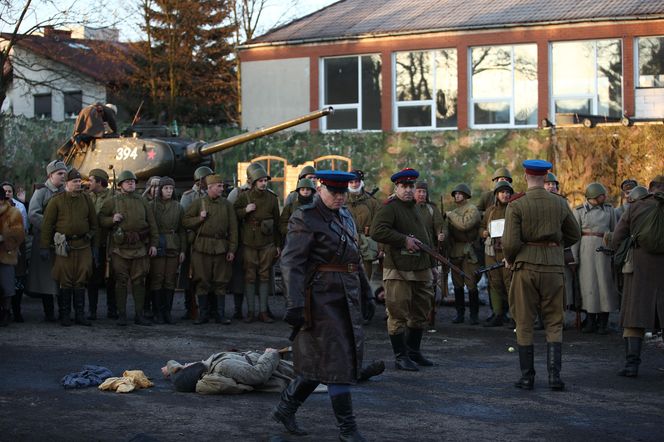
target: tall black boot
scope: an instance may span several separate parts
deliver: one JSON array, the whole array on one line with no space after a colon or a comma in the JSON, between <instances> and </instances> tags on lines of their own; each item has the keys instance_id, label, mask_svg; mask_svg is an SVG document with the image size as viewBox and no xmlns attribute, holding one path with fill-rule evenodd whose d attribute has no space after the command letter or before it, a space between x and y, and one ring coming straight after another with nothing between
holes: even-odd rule
<instances>
[{"instance_id":1,"label":"tall black boot","mask_svg":"<svg viewBox=\"0 0 664 442\"><path fill-rule=\"evenodd\" d=\"M107 319L119 319L117 301L115 294L115 283L113 278L108 278L106 281L106 293L107 315Z\"/></svg>"},{"instance_id":2,"label":"tall black boot","mask_svg":"<svg viewBox=\"0 0 664 442\"><path fill-rule=\"evenodd\" d=\"M89 283L87 288L88 304L88 308L89 312L88 319L91 320L96 320L97 318L98 296L99 288L96 283Z\"/></svg>"},{"instance_id":3,"label":"tall black boot","mask_svg":"<svg viewBox=\"0 0 664 442\"><path fill-rule=\"evenodd\" d=\"M366 440L358 430L352 408L352 400L351 393L344 393L330 397L335 416L337 420L339 429L340 429L339 440L345 442L366 442Z\"/></svg>"},{"instance_id":4,"label":"tall black boot","mask_svg":"<svg viewBox=\"0 0 664 442\"><path fill-rule=\"evenodd\" d=\"M72 299L72 289L64 288L59 289L58 299L59 319L61 325L66 327L71 326L71 320L70 316Z\"/></svg>"},{"instance_id":5,"label":"tall black boot","mask_svg":"<svg viewBox=\"0 0 664 442\"><path fill-rule=\"evenodd\" d=\"M607 335L609 332L608 327L609 315L608 311L604 313L599 313L597 316L597 334L603 335Z\"/></svg>"},{"instance_id":6,"label":"tall black boot","mask_svg":"<svg viewBox=\"0 0 664 442\"><path fill-rule=\"evenodd\" d=\"M548 380L550 389L556 391L560 391L564 390L565 385L560 376L562 353L562 343L558 342L547 343L547 358Z\"/></svg>"},{"instance_id":7,"label":"tall black boot","mask_svg":"<svg viewBox=\"0 0 664 442\"><path fill-rule=\"evenodd\" d=\"M619 371L617 375L628 377L638 377L638 371L641 360L641 351L643 339L638 337L628 337L624 338L625 344L626 361L624 368Z\"/></svg>"},{"instance_id":8,"label":"tall black boot","mask_svg":"<svg viewBox=\"0 0 664 442\"><path fill-rule=\"evenodd\" d=\"M418 367L415 364L409 357L405 339L405 335L402 331L402 333L394 335L389 335L395 356L395 365L396 369L400 370L409 371L419 371Z\"/></svg>"},{"instance_id":9,"label":"tall black boot","mask_svg":"<svg viewBox=\"0 0 664 442\"><path fill-rule=\"evenodd\" d=\"M9 325L9 310L4 307L5 306L0 306L0 327L5 327Z\"/></svg>"},{"instance_id":10,"label":"tall black boot","mask_svg":"<svg viewBox=\"0 0 664 442\"><path fill-rule=\"evenodd\" d=\"M146 296L145 281L132 281L132 293L134 300L135 315L134 316L134 324L142 326L152 326L152 322L144 316L144 312L149 309L145 309L145 300Z\"/></svg>"},{"instance_id":11,"label":"tall black boot","mask_svg":"<svg viewBox=\"0 0 664 442\"><path fill-rule=\"evenodd\" d=\"M421 341L423 334L423 330L421 329L408 328L406 336L406 343L408 351L408 355L411 360L420 366L432 366L435 364L433 362L425 358L420 351Z\"/></svg>"},{"instance_id":12,"label":"tall black boot","mask_svg":"<svg viewBox=\"0 0 664 442\"><path fill-rule=\"evenodd\" d=\"M189 280L189 287L185 289L183 294L184 298L185 312L181 318L181 319L185 320L190 319L194 319L193 314L194 307L193 302L194 295L193 292L193 281Z\"/></svg>"},{"instance_id":13,"label":"tall black boot","mask_svg":"<svg viewBox=\"0 0 664 442\"><path fill-rule=\"evenodd\" d=\"M153 320L155 324L164 324L163 313L164 303L163 294L163 290L153 290L151 296L152 300Z\"/></svg>"},{"instance_id":14,"label":"tall black boot","mask_svg":"<svg viewBox=\"0 0 664 442\"><path fill-rule=\"evenodd\" d=\"M231 324L230 319L225 318L225 304L226 300L225 295L216 295L217 302L217 307L215 319L216 323L227 325Z\"/></svg>"},{"instance_id":15,"label":"tall black boot","mask_svg":"<svg viewBox=\"0 0 664 442\"><path fill-rule=\"evenodd\" d=\"M174 322L171 313L174 295L174 289L163 289L161 294L162 304L162 315L163 319L166 324L174 324Z\"/></svg>"},{"instance_id":16,"label":"tall black boot","mask_svg":"<svg viewBox=\"0 0 664 442\"><path fill-rule=\"evenodd\" d=\"M239 320L243 319L242 308L243 310L243 304L244 294L242 293L234 293L234 312L233 319L237 319Z\"/></svg>"},{"instance_id":17,"label":"tall black boot","mask_svg":"<svg viewBox=\"0 0 664 442\"><path fill-rule=\"evenodd\" d=\"M469 292L469 297L470 319L470 325L479 325L479 320L478 316L479 312L479 293L478 289L470 289Z\"/></svg>"},{"instance_id":18,"label":"tall black boot","mask_svg":"<svg viewBox=\"0 0 664 442\"><path fill-rule=\"evenodd\" d=\"M586 325L582 328L582 333L593 333L597 331L597 314L594 314L588 313L586 319Z\"/></svg>"},{"instance_id":19,"label":"tall black boot","mask_svg":"<svg viewBox=\"0 0 664 442\"><path fill-rule=\"evenodd\" d=\"M208 323L210 316L209 295L205 295L201 295L197 296L198 303L199 307L199 313L198 318L193 323L198 325Z\"/></svg>"},{"instance_id":20,"label":"tall black boot","mask_svg":"<svg viewBox=\"0 0 664 442\"><path fill-rule=\"evenodd\" d=\"M518 345L519 354L519 358L521 374L521 378L515 383L515 387L527 390L532 390L534 387L534 379L535 375L534 364L534 349L533 345L524 346Z\"/></svg>"},{"instance_id":21,"label":"tall black boot","mask_svg":"<svg viewBox=\"0 0 664 442\"><path fill-rule=\"evenodd\" d=\"M91 324L85 317L85 288L77 288L73 290L74 303L75 319L75 323L79 325L91 326Z\"/></svg>"},{"instance_id":22,"label":"tall black boot","mask_svg":"<svg viewBox=\"0 0 664 442\"><path fill-rule=\"evenodd\" d=\"M45 319L46 322L54 322L56 321L54 313L55 310L54 305L54 299L53 295L47 294L42 294L42 301Z\"/></svg>"},{"instance_id":23,"label":"tall black boot","mask_svg":"<svg viewBox=\"0 0 664 442\"><path fill-rule=\"evenodd\" d=\"M313 391L315 390L319 383L315 381L306 380L301 376L297 376L281 393L280 401L272 411L270 416L277 422L283 424L288 432L295 435L305 435L308 433L299 427L295 419L295 414L297 410Z\"/></svg>"},{"instance_id":24,"label":"tall black boot","mask_svg":"<svg viewBox=\"0 0 664 442\"><path fill-rule=\"evenodd\" d=\"M455 287L454 290L455 303L455 307L457 314L455 318L453 319L452 323L457 324L464 322L465 308L464 290L463 287L459 288Z\"/></svg>"},{"instance_id":25,"label":"tall black boot","mask_svg":"<svg viewBox=\"0 0 664 442\"><path fill-rule=\"evenodd\" d=\"M11 300L11 305L13 317L13 321L17 323L23 323L24 319L22 315L21 308L22 301L23 295L23 290L17 290L15 294Z\"/></svg>"}]
</instances>

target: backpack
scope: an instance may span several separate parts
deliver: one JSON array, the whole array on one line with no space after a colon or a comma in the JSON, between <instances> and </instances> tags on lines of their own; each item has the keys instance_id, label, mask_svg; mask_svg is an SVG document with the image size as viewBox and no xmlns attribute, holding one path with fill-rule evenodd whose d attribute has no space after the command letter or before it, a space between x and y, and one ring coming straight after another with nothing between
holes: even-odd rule
<instances>
[{"instance_id":1,"label":"backpack","mask_svg":"<svg viewBox=\"0 0 664 442\"><path fill-rule=\"evenodd\" d=\"M657 200L657 205L652 208L646 213L640 226L635 235L639 246L649 253L654 254L664 254L664 193L658 192L652 196Z\"/></svg>"}]
</instances>

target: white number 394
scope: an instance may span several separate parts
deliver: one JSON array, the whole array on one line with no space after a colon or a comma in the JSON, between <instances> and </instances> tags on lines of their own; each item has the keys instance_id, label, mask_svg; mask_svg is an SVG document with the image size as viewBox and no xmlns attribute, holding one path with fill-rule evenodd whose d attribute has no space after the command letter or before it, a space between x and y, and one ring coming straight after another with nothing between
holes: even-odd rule
<instances>
[{"instance_id":1,"label":"white number 394","mask_svg":"<svg viewBox=\"0 0 664 442\"><path fill-rule=\"evenodd\" d=\"M123 147L125 148L120 147L122 148L117 148L115 160L126 160L130 158L132 159L136 159L137 157L137 147L132 148L128 147Z\"/></svg>"}]
</instances>

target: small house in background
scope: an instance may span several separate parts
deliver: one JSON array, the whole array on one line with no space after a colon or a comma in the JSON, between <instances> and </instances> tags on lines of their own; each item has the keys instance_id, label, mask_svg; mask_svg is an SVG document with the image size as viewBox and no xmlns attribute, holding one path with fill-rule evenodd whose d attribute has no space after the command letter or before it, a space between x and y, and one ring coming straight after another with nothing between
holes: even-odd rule
<instances>
[{"instance_id":1,"label":"small house in background","mask_svg":"<svg viewBox=\"0 0 664 442\"><path fill-rule=\"evenodd\" d=\"M619 121L624 115L634 119L664 119L664 0L626 0L605 2L594 0L343 0L258 37L240 47L242 91L242 126L249 130L329 105L335 108L334 116L302 126L313 130L398 131L535 128L562 121L564 115L585 115Z\"/></svg>"},{"instance_id":2,"label":"small house in background","mask_svg":"<svg viewBox=\"0 0 664 442\"><path fill-rule=\"evenodd\" d=\"M113 100L113 96L121 87L127 77L127 56L129 49L129 44L118 42L118 29L78 27L72 30L63 30L45 27L42 35L31 35L19 36L11 52L9 61L4 70L11 70L11 84L1 110L14 115L50 119L57 121L76 118L82 108L97 101L105 102ZM0 45L7 44L10 34L0 34Z\"/></svg>"}]
</instances>

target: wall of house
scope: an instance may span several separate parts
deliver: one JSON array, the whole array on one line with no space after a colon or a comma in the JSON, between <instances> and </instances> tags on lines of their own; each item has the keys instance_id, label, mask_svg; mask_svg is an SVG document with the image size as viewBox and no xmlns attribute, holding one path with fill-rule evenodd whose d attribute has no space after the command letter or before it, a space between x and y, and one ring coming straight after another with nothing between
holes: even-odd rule
<instances>
[{"instance_id":1,"label":"wall of house","mask_svg":"<svg viewBox=\"0 0 664 442\"><path fill-rule=\"evenodd\" d=\"M250 61L241 63L242 107L242 129L253 130L306 114L310 112L310 100L309 91L310 79L309 58L291 58L280 60ZM294 126L293 130L309 130L309 123Z\"/></svg>"},{"instance_id":2,"label":"wall of house","mask_svg":"<svg viewBox=\"0 0 664 442\"><path fill-rule=\"evenodd\" d=\"M635 90L635 118L664 118L664 88L640 88Z\"/></svg>"}]
</instances>

